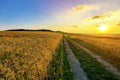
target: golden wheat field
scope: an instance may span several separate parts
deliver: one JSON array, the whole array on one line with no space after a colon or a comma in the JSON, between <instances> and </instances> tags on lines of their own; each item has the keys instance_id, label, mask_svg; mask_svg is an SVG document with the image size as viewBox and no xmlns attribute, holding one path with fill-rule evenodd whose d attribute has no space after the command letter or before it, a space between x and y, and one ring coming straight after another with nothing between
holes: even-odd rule
<instances>
[{"instance_id":1,"label":"golden wheat field","mask_svg":"<svg viewBox=\"0 0 120 80\"><path fill-rule=\"evenodd\" d=\"M119 64L120 58L120 43L119 45L120 41L120 35L72 35L71 38L75 38L73 39L80 43L94 52L96 52L94 53L100 56L104 59L112 64L120 71L120 62Z\"/></svg>"},{"instance_id":2,"label":"golden wheat field","mask_svg":"<svg viewBox=\"0 0 120 80\"><path fill-rule=\"evenodd\" d=\"M52 60L52 56L55 52L62 38L62 34L58 33L46 32L0 32L0 75L5 77L2 77L10 80L25 80L25 79L29 80L33 79L34 80L43 80L43 79L47 74L47 67L48 67L51 60Z\"/></svg>"}]
</instances>

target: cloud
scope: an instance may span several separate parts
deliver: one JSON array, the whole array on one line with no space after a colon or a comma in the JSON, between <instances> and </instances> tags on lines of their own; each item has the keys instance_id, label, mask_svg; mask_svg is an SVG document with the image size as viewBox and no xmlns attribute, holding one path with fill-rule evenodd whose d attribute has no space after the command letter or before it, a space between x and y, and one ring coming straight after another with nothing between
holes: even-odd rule
<instances>
[{"instance_id":1,"label":"cloud","mask_svg":"<svg viewBox=\"0 0 120 80\"><path fill-rule=\"evenodd\" d=\"M105 13L102 15L97 15L90 17L86 18L86 21L94 21L99 20L100 21L112 19L119 19L120 15L119 17L120 11L120 10L116 11L112 11L107 13Z\"/></svg>"},{"instance_id":2,"label":"cloud","mask_svg":"<svg viewBox=\"0 0 120 80\"><path fill-rule=\"evenodd\" d=\"M74 28L80 27L75 25L74 25L71 27L76 27Z\"/></svg>"},{"instance_id":3,"label":"cloud","mask_svg":"<svg viewBox=\"0 0 120 80\"><path fill-rule=\"evenodd\" d=\"M69 15L69 13L72 14L84 12L88 10L94 9L93 8L93 6L87 5L78 5L71 8L72 9L67 10Z\"/></svg>"},{"instance_id":4,"label":"cloud","mask_svg":"<svg viewBox=\"0 0 120 80\"><path fill-rule=\"evenodd\" d=\"M120 26L120 22L119 23L118 21L117 26Z\"/></svg>"},{"instance_id":5,"label":"cloud","mask_svg":"<svg viewBox=\"0 0 120 80\"><path fill-rule=\"evenodd\" d=\"M64 11L61 16L63 18L75 18L81 16L85 13L90 12L88 11L98 10L100 8L96 5L77 5L73 7Z\"/></svg>"},{"instance_id":6,"label":"cloud","mask_svg":"<svg viewBox=\"0 0 120 80\"><path fill-rule=\"evenodd\" d=\"M102 16L94 16L92 17L93 21L95 19L104 19L106 17Z\"/></svg>"},{"instance_id":7,"label":"cloud","mask_svg":"<svg viewBox=\"0 0 120 80\"><path fill-rule=\"evenodd\" d=\"M95 19L104 20L111 17L113 15L108 14L106 15L100 15L94 16L90 19L93 20L97 20Z\"/></svg>"}]
</instances>

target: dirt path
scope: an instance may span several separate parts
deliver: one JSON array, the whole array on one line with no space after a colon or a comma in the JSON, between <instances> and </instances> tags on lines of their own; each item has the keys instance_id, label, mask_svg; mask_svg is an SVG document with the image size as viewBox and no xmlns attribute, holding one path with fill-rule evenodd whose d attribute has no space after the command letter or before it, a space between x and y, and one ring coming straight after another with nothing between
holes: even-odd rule
<instances>
[{"instance_id":1,"label":"dirt path","mask_svg":"<svg viewBox=\"0 0 120 80\"><path fill-rule=\"evenodd\" d=\"M73 73L74 80L89 80L87 77L86 73L84 71L81 67L81 65L74 55L72 51L69 46L69 45L66 40L65 38L64 40L66 49L67 55L68 53L67 57Z\"/></svg>"},{"instance_id":2,"label":"dirt path","mask_svg":"<svg viewBox=\"0 0 120 80\"><path fill-rule=\"evenodd\" d=\"M78 43L74 41L74 43L84 50L84 51L88 52L91 56L97 59L97 61L98 61L106 66L106 68L110 70L115 74L119 76L120 79L120 72L118 72L118 70L112 65L104 60L99 56L94 54L89 50Z\"/></svg>"}]
</instances>

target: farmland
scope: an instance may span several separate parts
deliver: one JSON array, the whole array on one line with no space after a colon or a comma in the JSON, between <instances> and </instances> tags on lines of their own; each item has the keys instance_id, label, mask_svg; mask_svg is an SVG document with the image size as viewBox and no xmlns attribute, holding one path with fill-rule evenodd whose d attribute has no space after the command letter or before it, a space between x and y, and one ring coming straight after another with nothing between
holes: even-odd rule
<instances>
[{"instance_id":1,"label":"farmland","mask_svg":"<svg viewBox=\"0 0 120 80\"><path fill-rule=\"evenodd\" d=\"M0 79L18 80L43 80L46 75L47 77L47 68L52 60L52 56L55 54L56 50L61 42L62 38L62 34L58 33L42 32L0 32Z\"/></svg>"},{"instance_id":2,"label":"farmland","mask_svg":"<svg viewBox=\"0 0 120 80\"><path fill-rule=\"evenodd\" d=\"M118 34L117 36L115 35L116 36L110 35L106 36L108 35L101 36L103 35L96 36L95 34L94 36L88 35L75 35L77 36L73 35L70 37L75 41L79 43L89 49L95 54L100 56L105 60L112 64L113 65L120 71L120 62L119 64L120 58L120 47L119 42L120 44L120 39L118 38L120 38Z\"/></svg>"},{"instance_id":3,"label":"farmland","mask_svg":"<svg viewBox=\"0 0 120 80\"><path fill-rule=\"evenodd\" d=\"M106 68L103 64L97 61L96 58L94 58L88 53L81 48L77 45L76 46L75 42L70 39L68 39L68 41L72 50L74 53L76 57L79 61L81 64L82 68L86 71L88 76L90 79L91 80L119 80L118 76L114 74L114 73L107 69Z\"/></svg>"},{"instance_id":4,"label":"farmland","mask_svg":"<svg viewBox=\"0 0 120 80\"><path fill-rule=\"evenodd\" d=\"M120 58L120 47L119 43L120 43L119 35L108 35L110 36L104 35L105 36L99 35L95 35L75 34L68 34L57 32L37 31L2 31L4 32L0 32L0 80L76 80L77 78L81 80L85 80L80 78L81 77L83 77L81 72L80 75L75 72L75 71L79 71L76 69L82 69L85 74L86 78L92 80L120 80L118 76L113 72L111 70L107 69L104 63L100 63L97 59L92 56L86 51L79 46L78 47L79 44L90 50L93 54L100 56L103 59L111 64L120 71L120 62L119 64ZM76 63L80 63L81 66L79 66L75 69L71 68L71 64L76 66ZM73 57L74 55L74 60L70 55L71 52ZM80 77L75 78L74 76L75 76L77 75ZM64 41L66 41L67 45L67 47ZM78 62L75 61L79 60L78 61Z\"/></svg>"}]
</instances>

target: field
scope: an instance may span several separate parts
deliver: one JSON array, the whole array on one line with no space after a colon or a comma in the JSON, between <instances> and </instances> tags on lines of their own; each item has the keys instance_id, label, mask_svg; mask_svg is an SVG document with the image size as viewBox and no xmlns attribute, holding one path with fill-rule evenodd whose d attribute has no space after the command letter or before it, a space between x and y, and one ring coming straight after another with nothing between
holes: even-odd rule
<instances>
[{"instance_id":1,"label":"field","mask_svg":"<svg viewBox=\"0 0 120 80\"><path fill-rule=\"evenodd\" d=\"M120 40L120 35L107 35L109 36L105 35L97 35L99 36L95 35L72 35L71 38L75 41L79 43L92 51L93 51L93 53L98 55L100 56L105 60L112 64L120 71L120 62L119 64L120 58L120 44L119 46Z\"/></svg>"},{"instance_id":2,"label":"field","mask_svg":"<svg viewBox=\"0 0 120 80\"><path fill-rule=\"evenodd\" d=\"M72 57L73 56L75 55L75 57L81 65L81 67L77 66L77 67L76 71L78 68L83 70L86 74L87 78L90 80L120 80L120 76L115 73L114 70L112 71L105 66L104 63L99 62L97 59L92 56L85 50L79 46L79 44L90 50L93 54L100 56L103 59L111 64L119 71L120 71L120 62L119 64L120 58L120 44L119 46L120 40L120 36L118 35L95 35L75 34L68 34L57 32L37 31L2 31L4 32L0 32L0 80L76 80L75 75L79 75L84 74L77 74L77 71L75 73L73 65L71 69L71 64L76 65L76 60L73 62L69 62L73 60L71 56L71 59L69 55L72 51L73 53ZM68 46L66 47L65 40L67 44L68 42ZM85 80L83 79L82 79L79 77L80 80ZM70 47L68 50L66 49Z\"/></svg>"},{"instance_id":3,"label":"field","mask_svg":"<svg viewBox=\"0 0 120 80\"><path fill-rule=\"evenodd\" d=\"M11 80L43 80L46 75L47 77L47 68L52 60L52 56L55 54L56 50L61 42L62 38L62 34L58 33L42 32L0 32L0 79L4 78L8 80L8 79Z\"/></svg>"},{"instance_id":4,"label":"field","mask_svg":"<svg viewBox=\"0 0 120 80\"><path fill-rule=\"evenodd\" d=\"M119 78L109 70L107 69L106 68L103 64L97 61L96 58L94 58L88 53L74 43L75 42L70 39L68 39L68 41L72 50L74 53L76 57L79 61L80 62L82 67L87 73L87 75L90 79L91 80L119 80Z\"/></svg>"}]
</instances>

